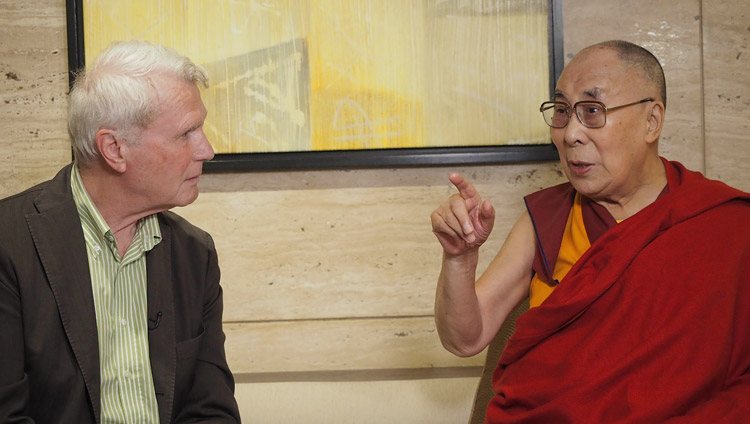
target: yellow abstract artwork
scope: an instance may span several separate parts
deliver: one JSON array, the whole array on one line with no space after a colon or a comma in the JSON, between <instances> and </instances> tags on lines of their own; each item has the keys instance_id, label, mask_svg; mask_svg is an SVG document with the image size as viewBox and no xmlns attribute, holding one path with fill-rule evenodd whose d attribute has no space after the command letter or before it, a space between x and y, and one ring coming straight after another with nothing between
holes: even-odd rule
<instances>
[{"instance_id":1,"label":"yellow abstract artwork","mask_svg":"<svg viewBox=\"0 0 750 424\"><path fill-rule=\"evenodd\" d=\"M538 111L538 105L549 98L548 0L83 0L85 55L91 59L113 40L142 39L173 47L209 70L210 87L202 92L209 114L205 130L217 153L299 152L434 147L528 145L549 143L549 132Z\"/></svg>"}]
</instances>

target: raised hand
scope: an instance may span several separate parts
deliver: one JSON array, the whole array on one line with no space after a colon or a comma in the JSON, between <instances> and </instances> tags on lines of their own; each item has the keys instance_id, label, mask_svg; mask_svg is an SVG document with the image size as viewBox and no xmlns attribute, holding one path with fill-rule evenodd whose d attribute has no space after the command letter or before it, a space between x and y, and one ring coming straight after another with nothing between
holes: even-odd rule
<instances>
[{"instance_id":1,"label":"raised hand","mask_svg":"<svg viewBox=\"0 0 750 424\"><path fill-rule=\"evenodd\" d=\"M459 174L455 173L449 176L450 180L458 190L457 194L452 195L431 214L432 229L447 254L453 256L460 255L470 250L476 249L486 241L490 234L494 225L495 211L489 200L482 201L481 197L473 185Z\"/></svg>"}]
</instances>

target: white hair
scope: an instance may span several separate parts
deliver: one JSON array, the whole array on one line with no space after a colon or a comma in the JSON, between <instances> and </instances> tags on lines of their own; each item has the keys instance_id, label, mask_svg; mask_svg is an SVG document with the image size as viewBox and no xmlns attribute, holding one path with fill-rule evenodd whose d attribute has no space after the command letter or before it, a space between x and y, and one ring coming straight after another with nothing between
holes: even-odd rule
<instances>
[{"instance_id":1,"label":"white hair","mask_svg":"<svg viewBox=\"0 0 750 424\"><path fill-rule=\"evenodd\" d=\"M173 76L194 84L201 83L204 87L208 87L208 77L205 69L194 63L188 58L169 48L143 41L114 42L102 51L90 67L76 75L70 94L68 116L68 127L72 142L75 160L80 166L87 166L100 155L95 143L96 133L103 128L113 129L116 135L132 143L136 142L142 130L156 118L157 105L155 94L157 79Z\"/></svg>"}]
</instances>

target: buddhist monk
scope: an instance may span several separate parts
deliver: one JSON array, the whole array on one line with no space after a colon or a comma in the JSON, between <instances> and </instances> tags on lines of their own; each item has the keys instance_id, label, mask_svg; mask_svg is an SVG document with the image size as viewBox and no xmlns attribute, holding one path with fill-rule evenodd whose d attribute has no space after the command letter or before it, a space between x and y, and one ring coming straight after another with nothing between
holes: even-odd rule
<instances>
[{"instance_id":1,"label":"buddhist monk","mask_svg":"<svg viewBox=\"0 0 750 424\"><path fill-rule=\"evenodd\" d=\"M477 280L478 251L493 229L495 208L460 174L449 175L458 191L431 214L432 228L443 249L442 269L437 284L435 308L436 327L445 348L460 357L478 354L491 342L511 311L527 298L530 308L516 321L516 330L505 347L492 379L494 394L486 413L487 423L689 423L750 422L750 195L659 156L658 143L664 125L667 100L664 73L655 55L630 42L612 40L585 48L570 61L559 78L552 100L542 103L540 111L551 132L567 182L525 196L526 208L511 230L497 255Z\"/></svg>"}]
</instances>

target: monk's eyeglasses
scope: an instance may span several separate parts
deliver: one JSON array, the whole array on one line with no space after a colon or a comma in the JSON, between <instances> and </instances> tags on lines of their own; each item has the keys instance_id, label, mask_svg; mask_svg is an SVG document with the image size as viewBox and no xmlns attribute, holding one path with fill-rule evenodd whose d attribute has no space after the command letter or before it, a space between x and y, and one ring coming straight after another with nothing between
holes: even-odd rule
<instances>
[{"instance_id":1,"label":"monk's eyeglasses","mask_svg":"<svg viewBox=\"0 0 750 424\"><path fill-rule=\"evenodd\" d=\"M607 112L611 112L624 107L654 101L652 97L648 97L638 101L613 107L606 107L602 102L596 101L581 101L576 103L571 107L568 103L560 101L547 101L542 103L540 107L541 112L547 125L553 128L562 128L566 127L574 110L579 120L585 127L594 129L605 126Z\"/></svg>"}]
</instances>

